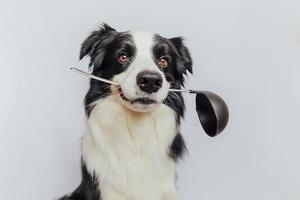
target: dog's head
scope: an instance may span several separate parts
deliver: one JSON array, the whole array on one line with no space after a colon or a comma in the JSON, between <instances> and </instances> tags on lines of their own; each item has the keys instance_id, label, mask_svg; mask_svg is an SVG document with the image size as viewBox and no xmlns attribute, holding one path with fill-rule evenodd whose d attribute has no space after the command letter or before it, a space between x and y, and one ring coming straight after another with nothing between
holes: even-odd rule
<instances>
[{"instance_id":1,"label":"dog's head","mask_svg":"<svg viewBox=\"0 0 300 200\"><path fill-rule=\"evenodd\" d=\"M109 26L104 24L99 30L92 32L90 36L83 42L80 54L80 59L86 56L90 56L90 66L94 75L98 76L118 82L121 86L113 87L95 80L91 80L90 89L86 98L86 107L88 114L91 109L91 104L102 97L109 95L118 95L121 103L130 109L139 112L148 112L152 110L159 104L165 101L169 94L168 88L175 88L179 89L184 83L184 76L188 71L192 74L192 61L188 49L183 43L182 38L178 37L169 39L156 34L139 31L118 32Z\"/></svg>"}]
</instances>

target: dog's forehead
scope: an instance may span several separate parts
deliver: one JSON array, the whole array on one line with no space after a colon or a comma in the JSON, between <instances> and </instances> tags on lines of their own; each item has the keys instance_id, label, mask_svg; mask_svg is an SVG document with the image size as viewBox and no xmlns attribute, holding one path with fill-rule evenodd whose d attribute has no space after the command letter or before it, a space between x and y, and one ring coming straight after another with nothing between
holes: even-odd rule
<instances>
[{"instance_id":1,"label":"dog's forehead","mask_svg":"<svg viewBox=\"0 0 300 200\"><path fill-rule=\"evenodd\" d=\"M153 48L154 43L156 34L149 32L142 31L136 30L132 30L134 31L129 31L129 33L132 37L132 38L137 50L137 54L143 54L150 53L152 48Z\"/></svg>"}]
</instances>

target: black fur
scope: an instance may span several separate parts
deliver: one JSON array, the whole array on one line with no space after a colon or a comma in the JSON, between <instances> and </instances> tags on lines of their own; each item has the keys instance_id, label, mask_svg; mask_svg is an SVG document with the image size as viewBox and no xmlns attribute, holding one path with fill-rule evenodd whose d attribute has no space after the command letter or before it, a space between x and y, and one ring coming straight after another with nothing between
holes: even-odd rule
<instances>
[{"instance_id":1,"label":"black fur","mask_svg":"<svg viewBox=\"0 0 300 200\"><path fill-rule=\"evenodd\" d=\"M105 24L91 34L82 44L79 58L81 59L86 56L90 56L90 62L89 67L92 68L92 74L107 79L111 79L115 75L124 71L131 64L119 64L116 60L120 55L125 53L132 59L134 59L136 52L136 48L131 36L128 32L118 32L106 24ZM184 85L184 76L188 72L192 73L192 62L191 57L187 48L183 43L182 38L174 38L168 39L155 34L153 50L153 60L157 63L162 56L168 60L169 66L165 69L161 69L172 88L180 89L180 87ZM59 200L99 200L101 196L98 186L98 180L88 172L83 161L82 164L82 181L78 188L69 196L65 196ZM111 94L109 84L90 79L90 87L85 97L84 104L87 117L89 116L94 107L92 103ZM181 93L177 92L169 92L168 96L163 102L177 113L177 125L179 125L181 119L184 115L185 105ZM184 141L180 133L177 133L170 147L169 156L176 161L181 157L186 149Z\"/></svg>"},{"instance_id":2,"label":"black fur","mask_svg":"<svg viewBox=\"0 0 300 200\"><path fill-rule=\"evenodd\" d=\"M177 160L181 158L183 154L186 150L186 148L185 143L181 134L179 133L178 132L174 139L170 148L169 156L175 160L177 161Z\"/></svg>"},{"instance_id":3,"label":"black fur","mask_svg":"<svg viewBox=\"0 0 300 200\"><path fill-rule=\"evenodd\" d=\"M180 61L182 66L180 66L180 70L185 74L187 69L191 74L193 72L192 67L192 60L188 49L183 43L183 39L180 37L177 37L169 39L176 48L179 55Z\"/></svg>"},{"instance_id":4,"label":"black fur","mask_svg":"<svg viewBox=\"0 0 300 200\"><path fill-rule=\"evenodd\" d=\"M163 70L165 72L167 80L175 85L173 85L173 87L179 88L184 85L184 75L186 75L188 70L191 74L192 72L192 60L189 52L187 48L183 43L183 38L179 37L168 39L158 35L155 35L156 44L153 48L153 52L154 56L158 59L162 56L166 58L169 62L172 65Z\"/></svg>"},{"instance_id":5,"label":"black fur","mask_svg":"<svg viewBox=\"0 0 300 200\"><path fill-rule=\"evenodd\" d=\"M82 163L82 181L80 185L77 188L71 195L62 197L60 200L101 200L100 197L101 196L100 193L98 186L98 181L95 176L91 175L88 171L83 161Z\"/></svg>"}]
</instances>

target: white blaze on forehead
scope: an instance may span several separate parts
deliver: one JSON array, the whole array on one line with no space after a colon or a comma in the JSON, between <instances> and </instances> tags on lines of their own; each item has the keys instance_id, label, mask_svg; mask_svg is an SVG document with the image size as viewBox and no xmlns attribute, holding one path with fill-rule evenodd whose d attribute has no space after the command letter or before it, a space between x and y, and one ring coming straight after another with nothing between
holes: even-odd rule
<instances>
[{"instance_id":1,"label":"white blaze on forehead","mask_svg":"<svg viewBox=\"0 0 300 200\"><path fill-rule=\"evenodd\" d=\"M137 64L145 65L147 66L139 66L143 68L145 67L146 68L155 66L155 64L153 60L153 55L152 50L154 43L154 34L149 32L139 31L130 31L130 33L132 36L133 40L135 44L136 49L136 53L135 58L136 62L143 61L143 63L139 63Z\"/></svg>"}]
</instances>

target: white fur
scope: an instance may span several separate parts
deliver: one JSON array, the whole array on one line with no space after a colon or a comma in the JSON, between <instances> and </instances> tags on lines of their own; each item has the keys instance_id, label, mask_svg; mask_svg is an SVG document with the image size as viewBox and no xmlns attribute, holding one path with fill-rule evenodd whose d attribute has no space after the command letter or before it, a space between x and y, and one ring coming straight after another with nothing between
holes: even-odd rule
<instances>
[{"instance_id":1,"label":"white fur","mask_svg":"<svg viewBox=\"0 0 300 200\"><path fill-rule=\"evenodd\" d=\"M136 50L136 54L134 59L129 68L125 71L118 75L113 78L113 81L120 83L120 86L125 96L132 99L139 98L145 98L145 97L153 99L158 102L162 102L166 98L170 84L166 79L162 71L158 68L153 59L152 51L154 36L154 34L146 32L140 31L131 31L130 33L132 36L135 44ZM157 92L149 94L140 90L136 83L137 74L145 70L158 72L163 78L162 86ZM139 111L150 111L156 106L155 104L149 105L142 105L137 103L133 104L127 102L123 102L126 106L134 110Z\"/></svg>"},{"instance_id":2,"label":"white fur","mask_svg":"<svg viewBox=\"0 0 300 200\"><path fill-rule=\"evenodd\" d=\"M152 112L146 113L132 111L120 103L120 98L116 95L112 95L98 101L87 122L87 130L83 142L83 158L90 173L94 173L99 178L101 193L103 200L175 200L175 162L168 155L168 151L176 132L176 117L175 112L164 104L159 104Z\"/></svg>"}]
</instances>

